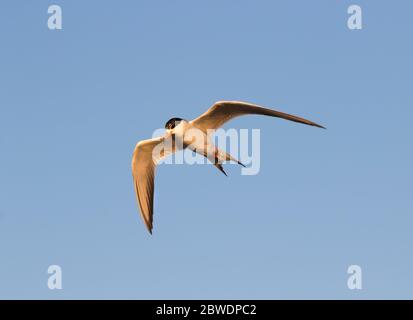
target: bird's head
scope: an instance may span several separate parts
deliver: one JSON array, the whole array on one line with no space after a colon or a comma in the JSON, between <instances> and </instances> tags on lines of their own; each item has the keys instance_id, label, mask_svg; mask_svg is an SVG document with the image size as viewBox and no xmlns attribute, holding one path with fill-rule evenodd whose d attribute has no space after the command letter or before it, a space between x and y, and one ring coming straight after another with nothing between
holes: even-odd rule
<instances>
[{"instance_id":1,"label":"bird's head","mask_svg":"<svg viewBox=\"0 0 413 320\"><path fill-rule=\"evenodd\" d=\"M165 127L166 130L171 130L175 128L177 126L183 121L184 121L184 119L175 117L176 118L172 118L166 122Z\"/></svg>"}]
</instances>

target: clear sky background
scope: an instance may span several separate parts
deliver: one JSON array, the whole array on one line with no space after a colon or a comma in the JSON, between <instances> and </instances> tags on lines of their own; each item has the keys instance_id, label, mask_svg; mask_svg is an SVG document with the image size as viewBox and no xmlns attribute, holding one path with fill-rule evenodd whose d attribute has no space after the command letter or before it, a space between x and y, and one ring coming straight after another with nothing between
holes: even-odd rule
<instances>
[{"instance_id":1,"label":"clear sky background","mask_svg":"<svg viewBox=\"0 0 413 320\"><path fill-rule=\"evenodd\" d=\"M345 298L413 298L412 112L413 3L409 1L263 1L230 0L122 1L7 1L0 3L0 298L106 298L170 299L191 298ZM134 194L130 165L134 145L174 116L192 119L207 109L213 102L224 99L245 100L309 118L328 127L327 131L270 118L250 116L232 121L226 128L261 128L261 170L257 176L242 176L239 165L227 165L228 179L211 165L163 165L158 168L156 179L154 233L151 237L140 219ZM63 31L52 31L47 28L47 7L53 3L63 6ZM355 3L363 8L363 31L352 31L347 28L347 7ZM347 267L355 263L363 267L363 290L347 289ZM56 263L63 269L63 290L49 290L47 268Z\"/></svg>"}]
</instances>

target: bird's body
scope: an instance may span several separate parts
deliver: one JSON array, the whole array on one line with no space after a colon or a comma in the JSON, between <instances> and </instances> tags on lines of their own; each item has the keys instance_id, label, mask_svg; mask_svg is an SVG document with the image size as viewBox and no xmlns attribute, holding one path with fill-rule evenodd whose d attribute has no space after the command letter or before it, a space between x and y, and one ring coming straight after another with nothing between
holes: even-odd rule
<instances>
[{"instance_id":1,"label":"bird's body","mask_svg":"<svg viewBox=\"0 0 413 320\"><path fill-rule=\"evenodd\" d=\"M184 149L187 148L205 157L212 163L220 170L225 174L226 174L222 167L221 163L232 160L239 163L239 161L232 157L224 151L215 146L211 135L206 132L200 128L192 121L189 122L184 120L175 128L176 130L175 137L176 143L182 143Z\"/></svg>"},{"instance_id":2,"label":"bird's body","mask_svg":"<svg viewBox=\"0 0 413 320\"><path fill-rule=\"evenodd\" d=\"M164 136L148 140L140 141L135 148L132 160L132 171L137 199L139 204L142 217L150 233L152 233L153 223L153 201L155 168L157 163L163 158L179 150L187 148L204 156L219 169L222 173L226 174L221 164L226 161L234 161L241 165L242 163L224 151L217 148L214 144L212 138L212 133L226 122L238 116L249 114L255 114L271 116L322 128L324 127L305 119L249 103L236 101L221 101L216 103L206 112L194 120L190 121L180 118L172 118L165 124L166 132Z\"/></svg>"}]
</instances>

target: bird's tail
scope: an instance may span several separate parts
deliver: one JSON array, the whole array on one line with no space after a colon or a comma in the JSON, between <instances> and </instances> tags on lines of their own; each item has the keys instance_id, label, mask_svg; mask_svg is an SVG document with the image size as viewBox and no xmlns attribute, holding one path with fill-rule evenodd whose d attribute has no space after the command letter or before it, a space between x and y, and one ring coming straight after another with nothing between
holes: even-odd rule
<instances>
[{"instance_id":1,"label":"bird's tail","mask_svg":"<svg viewBox=\"0 0 413 320\"><path fill-rule=\"evenodd\" d=\"M214 166L220 170L226 177L227 175L227 174L224 170L222 165L219 163L214 163Z\"/></svg>"},{"instance_id":2,"label":"bird's tail","mask_svg":"<svg viewBox=\"0 0 413 320\"><path fill-rule=\"evenodd\" d=\"M227 175L224 170L222 164L222 162L227 161L231 161L235 162L244 167L246 167L242 162L232 156L228 153L224 151L217 148L216 148L214 161L213 164L222 172L227 176Z\"/></svg>"}]
</instances>

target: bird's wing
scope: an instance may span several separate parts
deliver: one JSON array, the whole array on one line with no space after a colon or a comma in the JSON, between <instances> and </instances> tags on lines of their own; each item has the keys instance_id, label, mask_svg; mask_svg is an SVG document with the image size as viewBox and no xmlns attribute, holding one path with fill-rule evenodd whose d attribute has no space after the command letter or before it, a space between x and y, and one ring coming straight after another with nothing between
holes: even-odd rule
<instances>
[{"instance_id":1,"label":"bird's wing","mask_svg":"<svg viewBox=\"0 0 413 320\"><path fill-rule=\"evenodd\" d=\"M254 104L237 101L220 101L216 103L202 115L191 121L194 125L205 132L208 130L214 130L220 127L225 123L234 118L242 115L251 114L271 116L305 124L322 128L324 127L311 121L292 115L278 111L262 107Z\"/></svg>"},{"instance_id":2,"label":"bird's wing","mask_svg":"<svg viewBox=\"0 0 413 320\"><path fill-rule=\"evenodd\" d=\"M159 160L173 153L176 150L172 142L171 144L172 138L170 134L162 137L140 141L136 146L133 154L132 163L132 172L134 183L137 200L139 204L141 215L149 232L152 233L153 223L153 208L154 188L155 168Z\"/></svg>"}]
</instances>

